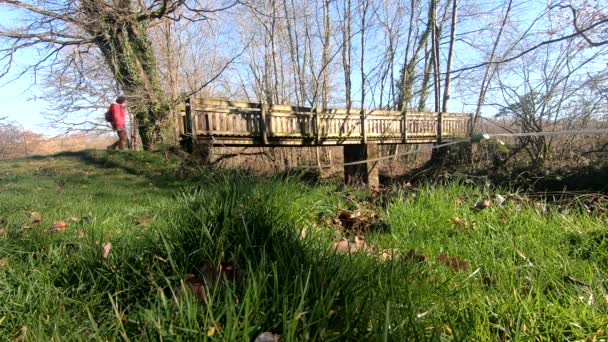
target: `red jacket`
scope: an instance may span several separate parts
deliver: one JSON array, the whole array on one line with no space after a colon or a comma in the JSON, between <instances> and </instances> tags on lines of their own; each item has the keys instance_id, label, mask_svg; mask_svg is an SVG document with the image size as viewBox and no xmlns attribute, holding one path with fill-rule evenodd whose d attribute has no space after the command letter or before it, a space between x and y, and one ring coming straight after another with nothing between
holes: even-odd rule
<instances>
[{"instance_id":1,"label":"red jacket","mask_svg":"<svg viewBox=\"0 0 608 342\"><path fill-rule=\"evenodd\" d=\"M114 128L117 129L124 129L125 127L126 115L126 111L123 106L117 103L112 103L109 108L108 111L110 115L110 118L112 118L111 122Z\"/></svg>"}]
</instances>

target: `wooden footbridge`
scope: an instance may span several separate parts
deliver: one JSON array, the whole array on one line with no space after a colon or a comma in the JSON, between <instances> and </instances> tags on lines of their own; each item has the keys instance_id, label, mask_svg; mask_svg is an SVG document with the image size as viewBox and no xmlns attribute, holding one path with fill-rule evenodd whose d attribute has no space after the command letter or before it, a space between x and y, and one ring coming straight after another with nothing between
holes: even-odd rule
<instances>
[{"instance_id":1,"label":"wooden footbridge","mask_svg":"<svg viewBox=\"0 0 608 342\"><path fill-rule=\"evenodd\" d=\"M382 110L339 109L326 109L230 101L211 99L189 98L182 109L181 121L179 125L183 141L201 143L206 146L218 145L223 146L324 146L337 145L344 146L345 162L370 159L377 154L377 144L405 144L438 143L464 137L470 135L471 115L462 113L409 112ZM347 179L351 169L366 182L375 183L369 180L370 168L375 169L375 165L363 164L344 168Z\"/></svg>"}]
</instances>

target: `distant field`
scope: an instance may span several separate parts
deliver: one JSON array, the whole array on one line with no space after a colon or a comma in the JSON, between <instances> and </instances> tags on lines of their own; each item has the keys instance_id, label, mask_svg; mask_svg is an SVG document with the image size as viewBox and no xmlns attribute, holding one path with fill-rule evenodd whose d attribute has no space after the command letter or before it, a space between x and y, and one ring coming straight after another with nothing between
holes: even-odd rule
<instances>
[{"instance_id":1,"label":"distant field","mask_svg":"<svg viewBox=\"0 0 608 342\"><path fill-rule=\"evenodd\" d=\"M200 169L197 174L179 178L179 159L157 153L86 151L0 162L0 340L59 340L254 340L262 334L281 341L424 340L502 341L506 340L597 341L608 336L608 216L603 199L557 206L532 197L503 190L454 183L442 186L407 184L378 192L345 188L337 184L310 184L293 176L263 178L244 172Z\"/></svg>"}]
</instances>

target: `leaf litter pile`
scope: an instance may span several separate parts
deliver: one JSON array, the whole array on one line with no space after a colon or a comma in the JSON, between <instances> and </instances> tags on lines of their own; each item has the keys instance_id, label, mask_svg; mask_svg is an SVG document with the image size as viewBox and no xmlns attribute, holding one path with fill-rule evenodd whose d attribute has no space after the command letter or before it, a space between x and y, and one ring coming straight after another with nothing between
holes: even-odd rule
<instances>
[{"instance_id":1,"label":"leaf litter pile","mask_svg":"<svg viewBox=\"0 0 608 342\"><path fill-rule=\"evenodd\" d=\"M398 260L404 262L428 263L429 259L429 255L424 252L419 252L414 248L404 251L394 248L390 248L380 249L370 245L366 241L366 235L371 232L384 231L389 229L386 223L382 222L378 215L373 211L369 209L357 209L353 211L349 211L344 209L338 209L335 218L325 221L343 237L333 243L334 248L337 253L343 254L364 253L384 261L389 260ZM469 270L469 263L457 256L450 256L444 252L436 256L435 260L449 267L456 272Z\"/></svg>"}]
</instances>

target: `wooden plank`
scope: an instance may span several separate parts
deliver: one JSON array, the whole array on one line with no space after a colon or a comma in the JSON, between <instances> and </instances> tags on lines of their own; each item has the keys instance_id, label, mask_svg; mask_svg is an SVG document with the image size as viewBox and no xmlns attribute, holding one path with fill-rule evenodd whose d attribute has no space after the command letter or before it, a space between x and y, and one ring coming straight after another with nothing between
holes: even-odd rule
<instances>
[{"instance_id":1,"label":"wooden plank","mask_svg":"<svg viewBox=\"0 0 608 342\"><path fill-rule=\"evenodd\" d=\"M242 102L222 100L218 99L210 99L196 98L193 102L195 106L199 105L210 106L226 107L245 108L260 108L262 104L256 103Z\"/></svg>"}]
</instances>

